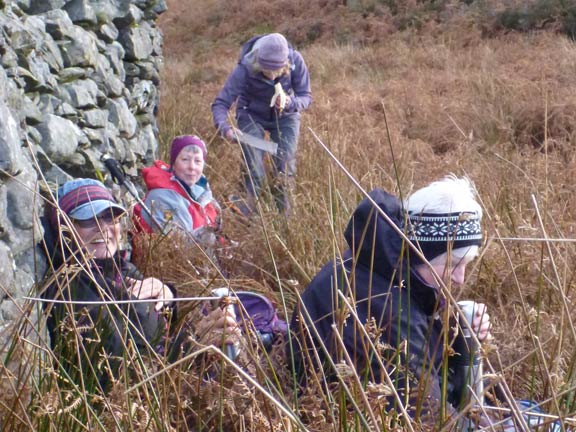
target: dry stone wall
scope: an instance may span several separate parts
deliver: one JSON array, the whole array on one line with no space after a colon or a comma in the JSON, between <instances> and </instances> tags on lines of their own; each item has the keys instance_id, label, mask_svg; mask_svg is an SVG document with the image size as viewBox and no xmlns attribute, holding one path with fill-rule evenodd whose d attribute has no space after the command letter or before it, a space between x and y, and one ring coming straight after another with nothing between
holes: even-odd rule
<instances>
[{"instance_id":1,"label":"dry stone wall","mask_svg":"<svg viewBox=\"0 0 576 432\"><path fill-rule=\"evenodd\" d=\"M135 175L138 167L151 161L157 152L155 112L158 102L159 69L161 64L162 35L155 22L158 15L166 10L165 0L0 0L0 347L3 331L20 316L19 306L23 297L33 289L36 275L42 273L44 264L36 254L34 246L42 235L39 217L43 211L40 189L48 185L56 185L69 178L83 176L94 177L97 171L105 172L101 156L109 155L121 161L129 174Z\"/></svg>"}]
</instances>

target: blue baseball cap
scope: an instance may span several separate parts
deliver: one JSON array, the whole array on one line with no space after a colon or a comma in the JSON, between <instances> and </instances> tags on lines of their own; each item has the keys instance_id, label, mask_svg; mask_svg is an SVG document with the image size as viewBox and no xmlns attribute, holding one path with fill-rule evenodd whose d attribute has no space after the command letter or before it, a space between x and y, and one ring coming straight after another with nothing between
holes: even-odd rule
<instances>
[{"instance_id":1,"label":"blue baseball cap","mask_svg":"<svg viewBox=\"0 0 576 432\"><path fill-rule=\"evenodd\" d=\"M119 215L125 213L126 209L115 201L113 196L101 182L93 179L75 179L67 182L58 189L58 202L59 206L70 218L78 220L86 220L94 218L104 211L109 210Z\"/></svg>"}]
</instances>

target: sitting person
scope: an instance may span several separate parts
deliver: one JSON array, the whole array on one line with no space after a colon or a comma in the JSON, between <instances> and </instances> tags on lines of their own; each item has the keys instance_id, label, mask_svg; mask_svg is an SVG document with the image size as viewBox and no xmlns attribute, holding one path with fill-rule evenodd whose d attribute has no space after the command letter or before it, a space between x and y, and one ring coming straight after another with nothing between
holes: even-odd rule
<instances>
[{"instance_id":1,"label":"sitting person","mask_svg":"<svg viewBox=\"0 0 576 432\"><path fill-rule=\"evenodd\" d=\"M67 182L57 190L57 203L47 206L45 245L52 269L42 294L52 346L57 358L72 379L80 377L84 380L88 371L103 385L116 373L118 360L133 349L141 353L155 353L172 359L180 353L182 336L174 334L172 301L176 292L156 278L144 278L132 264L123 258L120 246L123 230L120 219L127 213L100 181L89 179L78 179ZM229 343L241 334L235 320L226 311L216 308L207 317L202 327L221 336L216 340L204 339L205 343L222 344L222 330ZM128 302L150 298L151 302Z\"/></svg>"},{"instance_id":2,"label":"sitting person","mask_svg":"<svg viewBox=\"0 0 576 432\"><path fill-rule=\"evenodd\" d=\"M482 210L475 198L475 191L468 179L448 176L415 192L404 202L378 188L369 195L391 220L394 227L381 216L370 200L364 199L356 209L345 232L349 248L341 258L325 265L302 294L291 323L297 377L311 373L310 365L318 369L315 358L317 352L328 377L331 369L321 342L325 346L333 362L337 364L344 360L343 351L347 351L361 380L376 383L386 383L386 373L390 377L409 415L422 419L425 415L438 416L443 399L442 367L449 364L447 389L448 415L454 414L463 397L463 377L457 373L463 368L452 368L456 355L451 356L445 342L454 340L446 334L456 325L442 321L446 297L441 294L439 276L449 289L464 284L466 266L478 255L482 240L481 220ZM480 341L491 338L489 317L483 304L478 304L471 326ZM427 262L411 249L397 231L403 231L414 245L421 250ZM368 340L379 336L378 353L371 350ZM350 302L358 320L347 309L338 291ZM389 397L389 407L398 406L399 400ZM339 344L335 332L340 333L343 343ZM368 337L363 329L373 329Z\"/></svg>"},{"instance_id":3,"label":"sitting person","mask_svg":"<svg viewBox=\"0 0 576 432\"><path fill-rule=\"evenodd\" d=\"M203 174L204 165L207 152L207 148L205 144L199 137L190 135L177 136L172 142L170 152L170 165L158 160L150 167L142 169L142 175L148 191L144 199L145 204L150 213L139 205L135 207L134 215L137 228L149 233L160 231L166 233L175 228L192 234L196 240L215 242L215 236L206 233L213 233L220 230L221 208L213 197L208 181Z\"/></svg>"}]
</instances>

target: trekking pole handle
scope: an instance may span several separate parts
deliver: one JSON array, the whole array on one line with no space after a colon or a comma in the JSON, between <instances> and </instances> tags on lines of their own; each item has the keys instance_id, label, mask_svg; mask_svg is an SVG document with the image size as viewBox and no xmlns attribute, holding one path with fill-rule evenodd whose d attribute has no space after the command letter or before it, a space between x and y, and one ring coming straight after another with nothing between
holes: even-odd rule
<instances>
[{"instance_id":1,"label":"trekking pole handle","mask_svg":"<svg viewBox=\"0 0 576 432\"><path fill-rule=\"evenodd\" d=\"M117 184L123 185L126 180L126 176L123 169L120 164L117 160L111 157L104 158L104 164Z\"/></svg>"}]
</instances>

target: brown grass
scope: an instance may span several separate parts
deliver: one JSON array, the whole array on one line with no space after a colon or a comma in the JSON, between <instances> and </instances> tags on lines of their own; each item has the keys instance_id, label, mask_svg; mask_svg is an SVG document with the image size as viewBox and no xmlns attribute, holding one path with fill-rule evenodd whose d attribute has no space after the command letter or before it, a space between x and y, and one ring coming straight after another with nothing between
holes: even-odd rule
<instances>
[{"instance_id":1,"label":"brown grass","mask_svg":"<svg viewBox=\"0 0 576 432\"><path fill-rule=\"evenodd\" d=\"M575 300L575 250L576 212L571 204L575 194L574 118L576 114L576 53L572 42L552 32L498 34L486 31L485 24L459 2L452 2L432 20L421 19L425 2L408 2L395 16L378 1L362 3L381 5L364 14L345 9L335 0L279 0L231 2L220 0L172 0L159 23L165 33L165 54L159 118L163 152L175 134L197 133L209 143L207 173L217 198L224 203L230 193L240 193L240 148L218 138L211 121L210 104L236 62L241 42L256 32L281 31L300 47L311 71L314 101L312 108L303 115L294 216L286 222L264 198L260 214L248 223L227 210L224 219L225 233L239 244L219 259L233 286L267 293L281 305L284 297L289 315L298 291L303 290L322 264L344 247L342 231L361 194L318 143L308 128L312 129L366 190L377 186L402 195L450 172L471 177L477 186L485 210L486 248L470 272L467 285L454 294L457 299L470 298L487 303L494 325L495 346L488 351L486 368L503 377L516 398L552 399L543 406L548 412L575 416L574 400L558 394L568 389L573 393L576 380L575 334L572 305ZM280 412L248 395L254 388L225 374L223 381L203 387L200 376L185 376L183 368L179 373L179 397L166 404L190 403L176 416L217 429L219 418L209 414L224 411L234 430L286 430ZM200 275L195 255L174 247L174 242L156 245L153 254L141 264L149 272L177 285L181 295L201 295L212 285L229 283L211 270ZM330 396L342 401L339 384L327 392L313 387L299 399L298 414L309 430L337 430L345 420L358 421L349 405L335 412L327 402ZM283 375L282 388L287 407L293 405L291 379ZM419 20L416 30L397 31L407 19ZM373 407L377 407L381 388L367 394ZM547 237L568 241L543 242L526 240ZM220 406L222 391L238 396L224 399L225 409ZM247 368L263 381L268 372ZM272 427L263 424L270 418L276 422ZM382 427L389 419L379 418Z\"/></svg>"}]
</instances>

